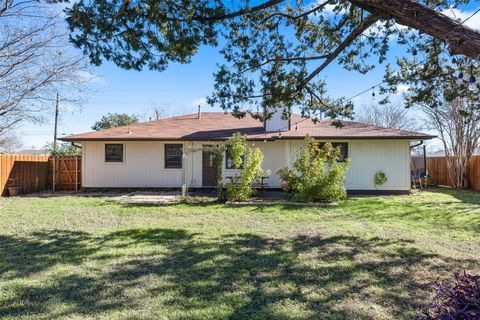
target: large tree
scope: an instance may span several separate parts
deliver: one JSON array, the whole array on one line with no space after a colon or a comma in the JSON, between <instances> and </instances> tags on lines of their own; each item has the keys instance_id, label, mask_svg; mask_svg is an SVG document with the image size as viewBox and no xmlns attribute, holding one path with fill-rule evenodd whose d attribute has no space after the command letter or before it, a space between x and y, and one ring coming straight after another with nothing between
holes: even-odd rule
<instances>
[{"instance_id":1,"label":"large tree","mask_svg":"<svg viewBox=\"0 0 480 320\"><path fill-rule=\"evenodd\" d=\"M92 126L92 129L97 131L116 127L125 126L133 124L138 123L138 117L135 115L131 115L124 113L120 114L116 113L109 113L104 116Z\"/></svg>"},{"instance_id":2,"label":"large tree","mask_svg":"<svg viewBox=\"0 0 480 320\"><path fill-rule=\"evenodd\" d=\"M258 1L240 0L236 1L206 0L79 0L67 12L73 43L83 49L93 63L100 64L104 59L112 61L122 68L140 70L144 68L163 71L170 62L188 63L202 45L220 45L225 62L215 74L215 89L208 101L241 116L247 111L256 111L266 107L281 107L288 111L292 105L301 106L303 115L314 117L322 115L333 117L352 115L352 105L349 99L332 99L327 96L325 80L320 75L334 61L346 69L365 73L386 60L393 38L404 44L414 44L406 50L412 54L418 50L412 47L424 48L431 39L441 39L440 49L477 59L480 51L480 34L445 16L442 11L474 1L464 0L330 0L305 1L271 0ZM424 56L428 59L428 53L421 51Z\"/></svg>"},{"instance_id":3,"label":"large tree","mask_svg":"<svg viewBox=\"0 0 480 320\"><path fill-rule=\"evenodd\" d=\"M11 131L1 136L0 137L0 153L4 152L6 153L10 153L22 147L22 143L19 137L15 132Z\"/></svg>"},{"instance_id":4,"label":"large tree","mask_svg":"<svg viewBox=\"0 0 480 320\"><path fill-rule=\"evenodd\" d=\"M452 101L446 101L434 109L422 104L421 105L426 114L427 125L436 130L443 145L445 153L445 158L450 179L454 188L459 189L469 187L468 172L469 165L472 157L480 145L480 110L477 102L474 102L465 98L459 98Z\"/></svg>"},{"instance_id":5,"label":"large tree","mask_svg":"<svg viewBox=\"0 0 480 320\"><path fill-rule=\"evenodd\" d=\"M87 62L83 56L72 53L72 47L68 40L68 32L60 9L51 4L46 4L33 0L18 1L10 0L0 0L0 140L7 138L7 132L23 121L41 121L46 114L47 110L52 110L55 103L55 94L60 93L62 98L62 103L71 102L80 102L78 91L84 89L83 84L89 79L85 78Z\"/></svg>"},{"instance_id":6,"label":"large tree","mask_svg":"<svg viewBox=\"0 0 480 320\"><path fill-rule=\"evenodd\" d=\"M390 104L385 106L378 104L373 104L369 105L363 105L360 109L356 111L354 117L357 121L383 127L400 129L405 130L416 131L420 128L418 122L409 112L409 110L398 104Z\"/></svg>"},{"instance_id":7,"label":"large tree","mask_svg":"<svg viewBox=\"0 0 480 320\"><path fill-rule=\"evenodd\" d=\"M450 178L454 188L463 188L468 187L468 167L472 156L479 146L480 142L480 92L476 77L480 73L480 69L471 59L457 57L453 63L447 60L439 48L441 44L436 40L432 40L429 47L429 59L420 64L408 59L398 59L399 72L393 72L387 71L385 78L385 84L381 90L388 92L401 83L408 85L408 90L404 93L405 103L408 108L414 108L422 111L425 116L424 126L436 131L443 145L444 149Z\"/></svg>"}]
</instances>

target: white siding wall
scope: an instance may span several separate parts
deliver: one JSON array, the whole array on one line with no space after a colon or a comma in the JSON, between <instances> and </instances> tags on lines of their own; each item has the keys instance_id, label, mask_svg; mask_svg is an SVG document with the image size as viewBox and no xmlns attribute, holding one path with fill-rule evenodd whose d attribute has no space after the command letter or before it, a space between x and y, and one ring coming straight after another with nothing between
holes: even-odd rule
<instances>
[{"instance_id":1,"label":"white siding wall","mask_svg":"<svg viewBox=\"0 0 480 320\"><path fill-rule=\"evenodd\" d=\"M124 161L121 163L111 163L105 162L105 144L109 142L88 142L83 143L84 151L84 158L83 187L176 187L181 186L182 178L182 169L164 169L164 143L160 142L124 142Z\"/></svg>"},{"instance_id":2,"label":"white siding wall","mask_svg":"<svg viewBox=\"0 0 480 320\"><path fill-rule=\"evenodd\" d=\"M82 142L83 150L83 187L180 187L182 183L183 169L164 169L164 144L177 142L124 142L124 163L106 163L104 159L106 142ZM408 190L410 186L410 177L409 168L410 156L409 141L403 140L354 140L341 142L349 142L349 156L351 160L351 166L346 178L347 189L354 190L376 190L373 180L374 174L380 170L387 174L388 180L386 184L376 189L383 190ZM277 169L285 165L289 165L296 156L304 141L271 141L269 142L255 142L255 146L260 148L265 157L263 167L271 171L271 176L266 182L272 187L280 187L280 181L276 175ZM193 153L189 153L184 164L187 176L187 183L192 187L202 187L202 152L198 151ZM190 149L201 144L211 144L211 142L184 142L184 148ZM235 175L239 171L224 169L224 177Z\"/></svg>"},{"instance_id":3,"label":"white siding wall","mask_svg":"<svg viewBox=\"0 0 480 320\"><path fill-rule=\"evenodd\" d=\"M344 140L338 142L348 142L348 155L351 161L349 170L346 176L346 188L349 190L410 190L410 145L408 140L352 140L348 141ZM374 181L374 176L378 171L382 171L386 173L388 181L381 186L375 186ZM291 160L294 159L303 144L303 141L292 141L290 151Z\"/></svg>"}]
</instances>

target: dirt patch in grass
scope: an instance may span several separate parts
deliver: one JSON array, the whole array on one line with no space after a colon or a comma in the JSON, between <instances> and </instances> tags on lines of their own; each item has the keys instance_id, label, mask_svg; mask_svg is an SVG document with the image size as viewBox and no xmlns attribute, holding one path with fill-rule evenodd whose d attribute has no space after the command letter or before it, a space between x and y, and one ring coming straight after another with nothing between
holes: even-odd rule
<instances>
[{"instance_id":1,"label":"dirt patch in grass","mask_svg":"<svg viewBox=\"0 0 480 320\"><path fill-rule=\"evenodd\" d=\"M182 203L187 204L205 204L217 202L215 198L204 193L192 193L188 196L184 196L179 192L174 191L168 192L150 192L139 191L131 193L115 198L114 200L123 205L149 205L168 206L180 204Z\"/></svg>"}]
</instances>

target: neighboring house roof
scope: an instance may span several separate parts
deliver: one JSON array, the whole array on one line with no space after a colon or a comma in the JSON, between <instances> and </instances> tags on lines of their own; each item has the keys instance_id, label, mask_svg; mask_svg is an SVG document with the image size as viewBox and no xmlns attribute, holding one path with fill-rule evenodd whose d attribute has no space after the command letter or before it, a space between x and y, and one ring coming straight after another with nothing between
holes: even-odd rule
<instances>
[{"instance_id":1,"label":"neighboring house roof","mask_svg":"<svg viewBox=\"0 0 480 320\"><path fill-rule=\"evenodd\" d=\"M216 112L202 112L200 118L195 114L184 115L121 127L63 137L59 140L68 141L124 141L175 140L193 141L212 140L224 140L232 136L236 132L240 132L246 135L249 140L272 139L279 139L279 132L265 132L263 123L247 114L243 119L234 118L230 113ZM435 136L420 133L388 128L342 120L343 128L337 128L332 125L332 120L328 119L321 120L316 123L307 118L303 118L299 115L292 115L290 130L281 132L281 139L302 139L307 135L320 139L401 139L422 140L434 138Z\"/></svg>"},{"instance_id":2,"label":"neighboring house roof","mask_svg":"<svg viewBox=\"0 0 480 320\"><path fill-rule=\"evenodd\" d=\"M427 155L429 157L444 157L445 155L445 150L438 150L434 152L428 152Z\"/></svg>"},{"instance_id":3,"label":"neighboring house roof","mask_svg":"<svg viewBox=\"0 0 480 320\"><path fill-rule=\"evenodd\" d=\"M443 148L442 150L438 150L434 152L428 152L427 155L429 157L444 157L446 156L445 151ZM480 154L480 149L478 149L474 151L473 156L479 156Z\"/></svg>"}]
</instances>

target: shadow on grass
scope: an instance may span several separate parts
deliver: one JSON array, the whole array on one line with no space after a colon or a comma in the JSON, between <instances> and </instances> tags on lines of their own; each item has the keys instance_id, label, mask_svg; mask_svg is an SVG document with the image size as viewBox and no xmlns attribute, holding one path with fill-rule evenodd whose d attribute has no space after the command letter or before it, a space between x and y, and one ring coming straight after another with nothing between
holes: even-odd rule
<instances>
[{"instance_id":1,"label":"shadow on grass","mask_svg":"<svg viewBox=\"0 0 480 320\"><path fill-rule=\"evenodd\" d=\"M442 273L472 267L477 261L447 259L418 249L412 241L374 238L368 239L343 235L328 237L303 235L288 239L277 239L251 234L230 234L212 238L179 229L128 229L97 237L87 233L67 231L37 232L27 238L8 236L0 237L0 279L4 294L0 296L0 317L56 318L79 316L112 316L112 312L119 312L126 317L134 318L138 312L149 317L200 319L208 318L251 319L350 319L355 318L374 319L373 307L378 317L409 319L423 304L429 293L428 282ZM74 266L68 272L60 268L66 265Z\"/></svg>"},{"instance_id":2,"label":"shadow on grass","mask_svg":"<svg viewBox=\"0 0 480 320\"><path fill-rule=\"evenodd\" d=\"M480 192L472 190L455 190L447 188L430 188L432 189L427 189L427 191L444 194L450 195L463 203L470 204L478 206L480 206Z\"/></svg>"},{"instance_id":3,"label":"shadow on grass","mask_svg":"<svg viewBox=\"0 0 480 320\"><path fill-rule=\"evenodd\" d=\"M0 235L0 279L24 277L47 269L59 263L78 264L98 250L95 246L96 239L87 233L78 231L67 231L57 230L46 232L37 232L33 233L27 238Z\"/></svg>"}]
</instances>

